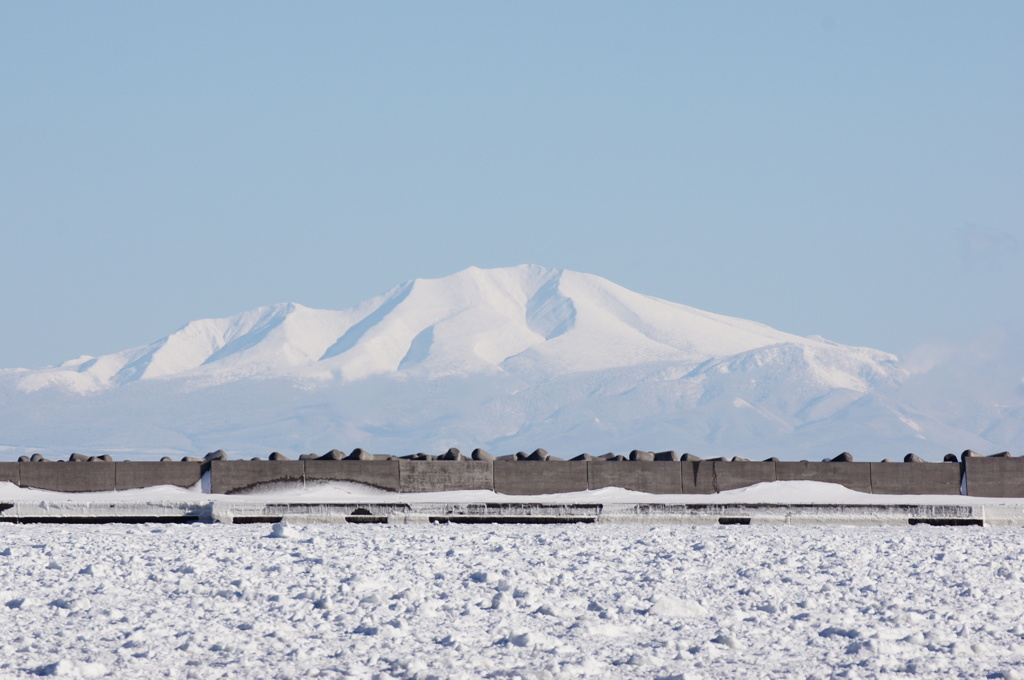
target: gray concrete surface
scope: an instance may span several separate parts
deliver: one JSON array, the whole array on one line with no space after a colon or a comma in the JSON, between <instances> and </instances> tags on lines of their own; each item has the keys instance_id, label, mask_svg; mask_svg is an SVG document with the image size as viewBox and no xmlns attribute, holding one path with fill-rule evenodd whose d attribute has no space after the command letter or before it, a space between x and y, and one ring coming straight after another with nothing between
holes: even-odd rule
<instances>
[{"instance_id":1,"label":"gray concrete surface","mask_svg":"<svg viewBox=\"0 0 1024 680\"><path fill-rule=\"evenodd\" d=\"M588 488L588 463L582 462L496 461L493 464L493 473L494 491L511 495L526 495L582 491Z\"/></svg>"},{"instance_id":2,"label":"gray concrete surface","mask_svg":"<svg viewBox=\"0 0 1024 680\"><path fill-rule=\"evenodd\" d=\"M20 463L16 462L0 462L0 481L10 482L16 485L20 485Z\"/></svg>"},{"instance_id":3,"label":"gray concrete surface","mask_svg":"<svg viewBox=\"0 0 1024 680\"><path fill-rule=\"evenodd\" d=\"M115 463L104 462L82 463L58 462L46 463L29 462L18 463L21 487L42 489L65 492L108 491L115 490Z\"/></svg>"},{"instance_id":4,"label":"gray concrete surface","mask_svg":"<svg viewBox=\"0 0 1024 680\"><path fill-rule=\"evenodd\" d=\"M782 481L799 480L835 483L857 491L872 493L870 463L838 462L779 462L775 463L777 480Z\"/></svg>"},{"instance_id":5,"label":"gray concrete surface","mask_svg":"<svg viewBox=\"0 0 1024 680\"><path fill-rule=\"evenodd\" d=\"M717 492L714 481L714 461L692 460L680 462L683 494L712 494Z\"/></svg>"},{"instance_id":6,"label":"gray concrete surface","mask_svg":"<svg viewBox=\"0 0 1024 680\"><path fill-rule=\"evenodd\" d=\"M947 462L938 463L916 462L890 463L870 462L872 494L926 494L959 495L961 486L961 469L959 464Z\"/></svg>"},{"instance_id":7,"label":"gray concrete surface","mask_svg":"<svg viewBox=\"0 0 1024 680\"><path fill-rule=\"evenodd\" d=\"M656 494L682 494L681 464L677 462L663 462L657 461L645 462L636 461L632 462L584 462L588 469L588 485L591 490L609 487L616 487Z\"/></svg>"},{"instance_id":8,"label":"gray concrete surface","mask_svg":"<svg viewBox=\"0 0 1024 680\"><path fill-rule=\"evenodd\" d=\"M204 464L196 462L144 462L124 461L113 463L115 474L115 488L119 490L141 488L160 485L170 485L182 487L191 487L200 481Z\"/></svg>"},{"instance_id":9,"label":"gray concrete surface","mask_svg":"<svg viewBox=\"0 0 1024 680\"><path fill-rule=\"evenodd\" d=\"M715 491L723 491L747 487L759 483L776 481L776 471L775 462L735 461L715 461L712 468Z\"/></svg>"},{"instance_id":10,"label":"gray concrete surface","mask_svg":"<svg viewBox=\"0 0 1024 680\"><path fill-rule=\"evenodd\" d=\"M416 493L425 492L480 489L493 490L493 462L483 460L473 461L464 459L460 461L452 460L423 461L403 460L399 461L400 490L404 493Z\"/></svg>"},{"instance_id":11,"label":"gray concrete surface","mask_svg":"<svg viewBox=\"0 0 1024 680\"><path fill-rule=\"evenodd\" d=\"M98 491L138 488L166 484L188 487L198 482L206 464L211 471L211 492L234 493L261 484L283 481L324 480L351 481L406 493L488 488L506 494L544 494L616 487L661 494L709 494L775 480L805 480L837 483L858 491L883 494L960 494L962 470L966 473L967 493L973 496L1000 497L1024 497L1024 458L965 456L962 469L958 463L872 463L694 460L679 462L607 461L603 462L359 460L160 462L137 461L107 462L0 462L0 481L10 481L21 486L69 492Z\"/></svg>"},{"instance_id":12,"label":"gray concrete surface","mask_svg":"<svg viewBox=\"0 0 1024 680\"><path fill-rule=\"evenodd\" d=\"M391 491L398 491L400 487L399 462L395 460L318 460L304 460L306 481L343 481L356 482Z\"/></svg>"},{"instance_id":13,"label":"gray concrete surface","mask_svg":"<svg viewBox=\"0 0 1024 680\"><path fill-rule=\"evenodd\" d=\"M224 494L240 492L261 484L275 482L304 481L304 463L309 461L234 461L214 460L209 463L211 476L211 492Z\"/></svg>"},{"instance_id":14,"label":"gray concrete surface","mask_svg":"<svg viewBox=\"0 0 1024 680\"><path fill-rule=\"evenodd\" d=\"M990 457L965 457L963 461L965 468L967 495L982 497L1024 497L1024 458Z\"/></svg>"}]
</instances>

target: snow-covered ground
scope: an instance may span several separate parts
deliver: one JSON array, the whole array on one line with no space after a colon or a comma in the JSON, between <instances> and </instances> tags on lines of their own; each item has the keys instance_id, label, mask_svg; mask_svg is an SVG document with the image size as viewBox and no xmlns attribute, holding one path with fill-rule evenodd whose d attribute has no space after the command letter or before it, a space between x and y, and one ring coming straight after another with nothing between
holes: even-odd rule
<instances>
[{"instance_id":1,"label":"snow-covered ground","mask_svg":"<svg viewBox=\"0 0 1024 680\"><path fill-rule=\"evenodd\" d=\"M466 526L316 525L1 525L0 539L0 678L51 675L133 678L431 678L641 678L1024 677L1024 530L962 527L865 528L829 527Z\"/></svg>"}]
</instances>

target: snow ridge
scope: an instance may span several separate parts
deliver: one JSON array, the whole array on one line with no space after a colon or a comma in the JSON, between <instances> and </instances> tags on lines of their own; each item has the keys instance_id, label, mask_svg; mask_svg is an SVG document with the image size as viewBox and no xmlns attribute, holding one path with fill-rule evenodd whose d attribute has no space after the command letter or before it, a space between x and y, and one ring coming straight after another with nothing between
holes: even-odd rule
<instances>
[{"instance_id":1,"label":"snow ridge","mask_svg":"<svg viewBox=\"0 0 1024 680\"><path fill-rule=\"evenodd\" d=\"M994 452L1024 445L1024 389L1015 383L997 393L986 387L1007 372L997 367L950 366L910 375L896 356L873 349L846 346L818 337L800 337L751 321L715 314L628 290L598 276L531 265L494 269L471 268L443 278L412 280L348 310L320 310L292 303L271 305L226 318L197 320L148 345L100 357L81 357L47 369L0 371L0 455L70 451L140 455L195 454L221 448L249 453L279 449L300 453L358 446L395 453L482 447L506 453L543 446L557 455L634 449L690 451L699 454L822 458L847 450L877 459L913 453L937 456L966 448ZM957 376L995 375L958 400Z\"/></svg>"},{"instance_id":2,"label":"snow ridge","mask_svg":"<svg viewBox=\"0 0 1024 680\"><path fill-rule=\"evenodd\" d=\"M536 265L487 270L472 268L441 279L410 281L351 310L315 310L293 303L271 305L223 319L200 319L149 345L97 358L85 358L27 374L20 382L21 390L34 391L53 384L78 393L106 389L136 381L175 378L200 378L210 382L255 378L316 376L352 382L376 375L406 374L426 378L454 375L518 373L561 375L669 361L693 366L775 346L816 365L820 379L865 390L867 375L891 381L897 375L887 367L895 358L873 350L854 350L820 340L790 335L754 322L717 315L629 291L600 277Z\"/></svg>"}]
</instances>

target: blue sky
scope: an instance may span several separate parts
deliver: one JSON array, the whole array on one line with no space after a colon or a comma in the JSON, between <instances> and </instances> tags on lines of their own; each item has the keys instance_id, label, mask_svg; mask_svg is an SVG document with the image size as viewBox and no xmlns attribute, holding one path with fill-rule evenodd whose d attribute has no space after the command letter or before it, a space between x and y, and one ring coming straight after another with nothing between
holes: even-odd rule
<instances>
[{"instance_id":1,"label":"blue sky","mask_svg":"<svg viewBox=\"0 0 1024 680\"><path fill-rule=\"evenodd\" d=\"M81 3L0 3L0 367L34 367L151 342L195 318L228 315L280 300L339 310L411 278L441 276L466 268L534 263L598 274L637 291L807 334L903 353L926 341L965 341L986 327L1024 321L1024 51L1020 47L1024 5L1018 2L710 3Z\"/></svg>"}]
</instances>

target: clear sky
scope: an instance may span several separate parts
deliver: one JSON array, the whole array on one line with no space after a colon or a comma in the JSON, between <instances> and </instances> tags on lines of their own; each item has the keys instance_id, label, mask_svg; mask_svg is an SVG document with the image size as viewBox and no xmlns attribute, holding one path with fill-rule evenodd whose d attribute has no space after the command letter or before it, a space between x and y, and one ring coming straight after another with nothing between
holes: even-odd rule
<instances>
[{"instance_id":1,"label":"clear sky","mask_svg":"<svg viewBox=\"0 0 1024 680\"><path fill-rule=\"evenodd\" d=\"M902 353L933 339L965 340L987 325L1024 321L1024 2L462 2L398 3L0 2L0 367L36 367L148 343L196 318L225 316L279 301L340 310L410 278L443 276L465 268L533 263L599 274L634 290L713 311L761 321L783 330Z\"/></svg>"}]
</instances>

